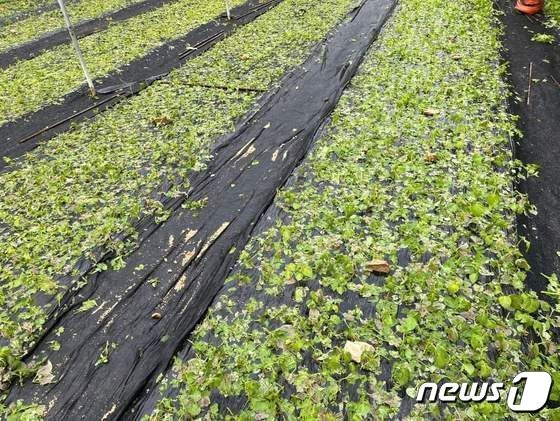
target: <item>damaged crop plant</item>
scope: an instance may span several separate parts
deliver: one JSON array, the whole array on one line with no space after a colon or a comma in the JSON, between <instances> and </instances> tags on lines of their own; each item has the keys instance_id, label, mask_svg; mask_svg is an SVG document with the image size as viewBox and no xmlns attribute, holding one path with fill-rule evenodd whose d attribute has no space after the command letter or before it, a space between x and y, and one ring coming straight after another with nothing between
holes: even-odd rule
<instances>
[{"instance_id":1,"label":"damaged crop plant","mask_svg":"<svg viewBox=\"0 0 560 421\"><path fill-rule=\"evenodd\" d=\"M549 16L549 19L552 25L560 28L560 2L557 0L552 0L546 3L546 11Z\"/></svg>"},{"instance_id":2,"label":"damaged crop plant","mask_svg":"<svg viewBox=\"0 0 560 421\"><path fill-rule=\"evenodd\" d=\"M542 274L544 289L527 282L530 266L524 255L525 241L518 235L517 216L536 212L525 194L516 189L518 182L538 176L538 165L517 161L511 146L520 135L507 101L511 89L503 57L501 11L492 1L402 0L282 0L167 74L160 75L136 93L57 134L23 156L8 159L0 175L0 361L1 417L11 420L60 419L140 419L144 420L207 419L479 419L526 418L557 419L560 415L560 361L556 345L560 326L560 282L553 270ZM224 10L224 1L176 0L110 25L79 40L93 74L99 80L190 31L205 31ZM84 82L70 45L59 45L0 70L0 125L38 116L52 104L70 104ZM422 383L509 382L523 371L545 371L553 377L550 404L537 414L515 414L502 402L448 403L415 402ZM60 28L60 17L47 1L18 0L0 7L0 49L6 50ZM76 21L94 19L112 11L135 6L140 0L112 0L100 4L79 0L67 1ZM310 74L338 71L341 95L300 85ZM232 19L266 2L232 0ZM250 183L271 190L266 206L251 208L256 189ZM381 31L351 32L366 15ZM308 118L309 126L295 125L294 111ZM557 2L546 4L553 27ZM270 151L262 139L279 142ZM94 324L80 332L83 320Z\"/></svg>"}]
</instances>

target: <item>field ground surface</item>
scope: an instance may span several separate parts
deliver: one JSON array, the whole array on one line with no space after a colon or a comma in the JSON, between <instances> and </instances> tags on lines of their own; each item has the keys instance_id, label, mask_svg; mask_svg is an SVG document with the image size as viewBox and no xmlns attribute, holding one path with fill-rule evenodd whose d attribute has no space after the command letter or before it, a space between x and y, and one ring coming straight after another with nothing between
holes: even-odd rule
<instances>
[{"instance_id":1,"label":"field ground surface","mask_svg":"<svg viewBox=\"0 0 560 421\"><path fill-rule=\"evenodd\" d=\"M37 56L47 49L56 47L58 45L71 43L59 11L56 10L52 12L56 18L52 23L52 30L46 31L51 23L48 18L45 23L46 28L42 28L40 23L33 17L28 19L26 23L20 22L13 24L14 28L7 26L1 31L0 39L5 40L3 47L0 47L0 67L5 68L19 60L29 59ZM113 23L131 18L131 17L145 13L160 7L173 0L156 0L130 1L116 0L115 4L109 2L100 10L89 10L93 7L98 7L98 4L84 3L84 15L80 14L70 8L69 12L73 19L77 16L84 19L74 24L73 30L77 38L83 38L106 29ZM111 9L116 7L116 11ZM19 38L14 35L19 34Z\"/></svg>"},{"instance_id":2,"label":"field ground surface","mask_svg":"<svg viewBox=\"0 0 560 421\"><path fill-rule=\"evenodd\" d=\"M6 164L7 158L16 158L36 148L38 144L46 142L60 133L66 132L72 125L95 116L99 112L109 109L129 97L137 94L154 82L166 76L174 69L178 68L186 61L198 56L232 33L237 26L247 24L276 5L282 0L271 0L263 3L258 0L249 0L232 10L232 19L228 20L222 15L195 28L183 36L170 42L166 43L129 63L125 67L113 71L99 80L94 81L97 87L98 95L93 99L85 85L76 91L68 94L57 104L47 106L33 113L28 114L0 127L0 136L6 140L0 144L0 153L5 159L0 164L0 171ZM243 90L258 92L260 88L247 87ZM196 82L189 86L197 86Z\"/></svg>"},{"instance_id":3,"label":"field ground surface","mask_svg":"<svg viewBox=\"0 0 560 421\"><path fill-rule=\"evenodd\" d=\"M232 0L229 18L223 1L165 0L66 1L99 94L90 98L55 1L0 1L0 361L1 418L11 420L109 419L144 420L207 419L560 419L560 358L557 347L560 330L560 165L560 3L548 0L544 12L531 17L517 13L511 0L456 2L435 0ZM501 402L443 404L415 401L421 383L505 382ZM546 370L554 379L548 405L536 414L513 414L506 403L507 390L517 373Z\"/></svg>"},{"instance_id":4,"label":"field ground surface","mask_svg":"<svg viewBox=\"0 0 560 421\"><path fill-rule=\"evenodd\" d=\"M54 31L65 29L64 20L60 11L55 9L55 10L12 23L8 25L4 25L0 31L0 52L19 44L24 43ZM107 0L100 3L94 3L83 1L68 4L68 11L74 22L79 24L80 22L101 16L135 3L137 3L141 0Z\"/></svg>"}]
</instances>

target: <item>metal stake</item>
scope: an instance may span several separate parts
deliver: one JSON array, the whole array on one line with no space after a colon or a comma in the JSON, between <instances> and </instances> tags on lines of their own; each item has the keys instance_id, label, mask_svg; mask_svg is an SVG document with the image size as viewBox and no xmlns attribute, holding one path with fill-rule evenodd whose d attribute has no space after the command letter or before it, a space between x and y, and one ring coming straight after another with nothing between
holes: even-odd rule
<instances>
[{"instance_id":1,"label":"metal stake","mask_svg":"<svg viewBox=\"0 0 560 421\"><path fill-rule=\"evenodd\" d=\"M227 15L228 20L231 19L231 8L229 0L225 0L226 9Z\"/></svg>"},{"instance_id":2,"label":"metal stake","mask_svg":"<svg viewBox=\"0 0 560 421\"><path fill-rule=\"evenodd\" d=\"M75 34L68 14L63 0L57 0L61 10L73 45L75 49L82 69L88 85L92 96L96 96L96 91L92 80L83 56L80 48L78 40Z\"/></svg>"}]
</instances>

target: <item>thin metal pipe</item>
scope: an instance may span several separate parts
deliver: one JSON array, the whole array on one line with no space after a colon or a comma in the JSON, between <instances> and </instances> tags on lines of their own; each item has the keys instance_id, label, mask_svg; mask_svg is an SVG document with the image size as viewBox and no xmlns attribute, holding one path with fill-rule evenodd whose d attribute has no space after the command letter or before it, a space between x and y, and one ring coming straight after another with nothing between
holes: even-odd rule
<instances>
[{"instance_id":1,"label":"thin metal pipe","mask_svg":"<svg viewBox=\"0 0 560 421\"><path fill-rule=\"evenodd\" d=\"M89 111L93 110L110 101L118 97L120 94L115 94L107 98L70 116L58 121L52 125L44 127L44 128L30 135L25 138L18 141L19 144L24 143L40 135L45 132L69 121Z\"/></svg>"},{"instance_id":2,"label":"thin metal pipe","mask_svg":"<svg viewBox=\"0 0 560 421\"><path fill-rule=\"evenodd\" d=\"M225 0L226 11L228 20L231 19L231 7L230 2L229 0Z\"/></svg>"},{"instance_id":3,"label":"thin metal pipe","mask_svg":"<svg viewBox=\"0 0 560 421\"><path fill-rule=\"evenodd\" d=\"M57 0L61 10L73 45L88 85L90 92L92 96L96 96L96 91L88 69L86 64L81 50L79 44L78 40L75 34L68 14L63 0Z\"/></svg>"}]
</instances>

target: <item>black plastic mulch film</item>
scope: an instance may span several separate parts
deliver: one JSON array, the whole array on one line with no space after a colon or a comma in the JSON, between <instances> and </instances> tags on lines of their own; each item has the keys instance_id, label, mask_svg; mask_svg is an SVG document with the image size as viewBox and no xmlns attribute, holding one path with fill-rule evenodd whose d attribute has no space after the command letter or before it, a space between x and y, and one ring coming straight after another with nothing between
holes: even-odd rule
<instances>
[{"instance_id":1,"label":"black plastic mulch film","mask_svg":"<svg viewBox=\"0 0 560 421\"><path fill-rule=\"evenodd\" d=\"M532 290L541 291L546 285L546 280L541 274L549 275L553 273L560 274L560 256L556 255L560 247L560 166L557 158L560 154L560 45L540 43L531 40L535 34L546 33L560 39L560 34L542 24L542 17L533 17L520 14L513 9L513 3L508 0L500 0L497 5L503 11L502 18L505 29L503 37L504 51L504 59L509 63L510 83L517 94L510 97L510 109L513 115L519 115L518 125L523 137L515 140L515 157L526 164L539 164L539 177L531 177L520 182L517 189L528 195L530 202L536 206L538 213L534 215L519 215L518 220L518 233L527 239L531 245L524 251L531 268L527 278L528 285Z\"/></svg>"},{"instance_id":2,"label":"black plastic mulch film","mask_svg":"<svg viewBox=\"0 0 560 421\"><path fill-rule=\"evenodd\" d=\"M145 1L131 5L122 9L106 13L102 16L74 24L74 32L79 39L107 29L113 23L129 19L135 16L151 11L177 0L145 0ZM53 32L50 32L36 39L12 47L0 53L0 69L6 68L13 64L17 61L30 59L36 57L46 50L51 49L59 45L70 43L70 38L66 28L63 27Z\"/></svg>"},{"instance_id":3,"label":"black plastic mulch film","mask_svg":"<svg viewBox=\"0 0 560 421\"><path fill-rule=\"evenodd\" d=\"M59 104L49 105L39 110L25 115L12 122L0 126L0 171L8 168L2 156L14 159L20 157L58 134L70 129L71 125L89 118L114 106L123 100L138 93L155 81L164 77L173 70L183 65L185 61L193 58L205 52L217 43L233 33L237 26L248 24L283 1L281 0L248 0L247 2L231 10L231 19L227 19L225 13L209 23L200 26L181 37L164 44L146 55L138 58L122 68L94 81L98 94L94 100L89 95L87 86L83 85L80 89L63 97ZM186 45L192 46L188 50L184 50Z\"/></svg>"},{"instance_id":4,"label":"black plastic mulch film","mask_svg":"<svg viewBox=\"0 0 560 421\"><path fill-rule=\"evenodd\" d=\"M29 381L11 388L7 403L21 400L47 405L46 419L95 419L136 418L147 408L143 405L158 376L167 369L188 335L201 319L226 279L259 220L271 205L278 189L282 187L309 150L320 127L327 119L395 5L395 0L363 0L324 42L314 48L312 54L302 66L284 77L278 89L260 100L259 108L238 125L234 133L219 140L206 170L191 177L191 188L187 196L172 203L173 214L165 223L148 228L140 245L128 258L125 269L87 275L88 282L56 316L28 359L48 357L52 364L57 383L42 387ZM185 200L206 200L206 207L196 212L181 208L181 203ZM99 304L95 312L74 312L84 301L94 299ZM62 345L57 353L50 350L50 342L55 339ZM104 364L99 364L99 357L109 355ZM148 281L158 279L155 287ZM57 336L60 327L65 331Z\"/></svg>"}]
</instances>

